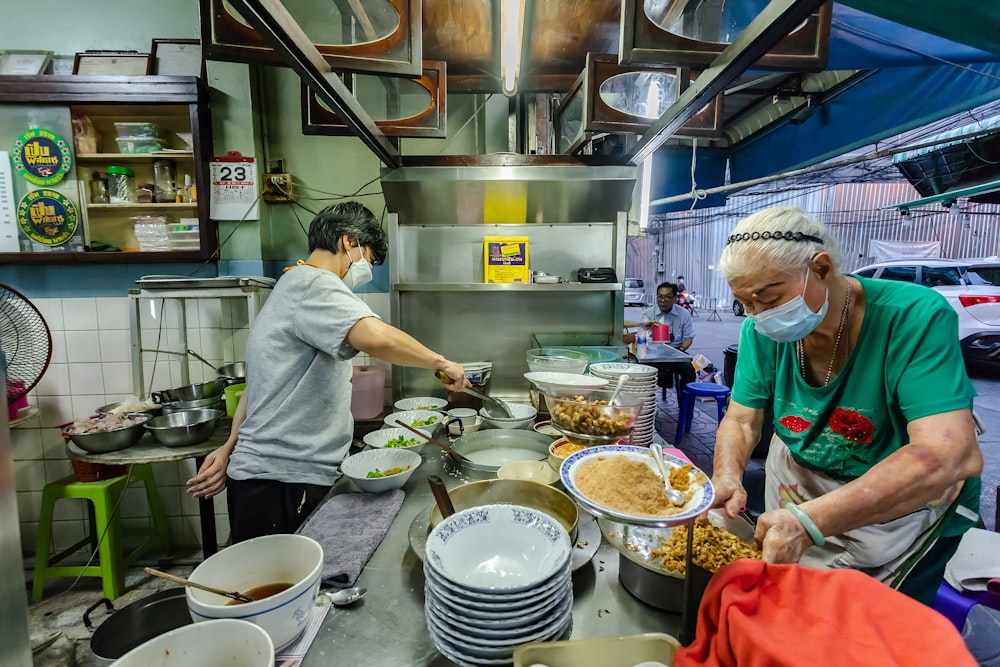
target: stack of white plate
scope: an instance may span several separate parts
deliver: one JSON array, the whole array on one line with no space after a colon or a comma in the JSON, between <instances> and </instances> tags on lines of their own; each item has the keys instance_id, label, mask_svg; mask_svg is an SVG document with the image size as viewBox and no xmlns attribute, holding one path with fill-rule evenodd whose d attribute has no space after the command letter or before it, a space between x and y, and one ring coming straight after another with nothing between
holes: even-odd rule
<instances>
[{"instance_id":1,"label":"stack of white plate","mask_svg":"<svg viewBox=\"0 0 1000 667\"><path fill-rule=\"evenodd\" d=\"M657 371L655 367L640 364L623 362L604 362L591 364L589 372L593 376L608 380L610 386L614 386L621 375L628 374L629 379L623 388L622 392L643 401L643 407L636 420L632 433L631 443L638 446L648 446L652 443L655 431Z\"/></svg>"},{"instance_id":2,"label":"stack of white plate","mask_svg":"<svg viewBox=\"0 0 1000 667\"><path fill-rule=\"evenodd\" d=\"M567 638L571 630L572 616L571 544L568 533L553 517L528 507L496 504L476 507L458 512L438 524L427 537L425 566L425 615L431 639L441 653L457 664L475 666L511 665L514 648L522 644Z\"/></svg>"}]
</instances>

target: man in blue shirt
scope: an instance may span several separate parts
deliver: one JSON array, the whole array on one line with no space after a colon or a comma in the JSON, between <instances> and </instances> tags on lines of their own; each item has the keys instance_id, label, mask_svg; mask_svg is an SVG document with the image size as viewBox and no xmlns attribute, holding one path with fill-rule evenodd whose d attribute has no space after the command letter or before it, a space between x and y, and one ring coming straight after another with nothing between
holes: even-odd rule
<instances>
[{"instance_id":1,"label":"man in blue shirt","mask_svg":"<svg viewBox=\"0 0 1000 667\"><path fill-rule=\"evenodd\" d=\"M644 322L668 324L670 336L670 345L681 351L686 351L692 345L694 336L693 320L689 311L676 305L678 294L678 285L668 282L663 282L656 289L656 304L644 313ZM670 385L670 376L675 373L677 377L675 384L679 403L682 389L689 382L694 382L696 378L694 367L690 362L656 363L658 370L658 386L665 387Z\"/></svg>"}]
</instances>

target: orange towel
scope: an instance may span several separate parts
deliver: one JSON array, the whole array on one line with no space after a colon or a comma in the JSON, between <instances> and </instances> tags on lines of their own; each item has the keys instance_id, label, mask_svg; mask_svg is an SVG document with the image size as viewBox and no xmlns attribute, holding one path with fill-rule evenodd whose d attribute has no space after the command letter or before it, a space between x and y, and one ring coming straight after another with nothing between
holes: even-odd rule
<instances>
[{"instance_id":1,"label":"orange towel","mask_svg":"<svg viewBox=\"0 0 1000 667\"><path fill-rule=\"evenodd\" d=\"M740 560L721 569L710 581L700 605L695 640L676 654L674 667L898 667L977 667L978 663L968 652L960 635L944 616L856 570L826 571L794 565L775 565L753 560Z\"/></svg>"}]
</instances>

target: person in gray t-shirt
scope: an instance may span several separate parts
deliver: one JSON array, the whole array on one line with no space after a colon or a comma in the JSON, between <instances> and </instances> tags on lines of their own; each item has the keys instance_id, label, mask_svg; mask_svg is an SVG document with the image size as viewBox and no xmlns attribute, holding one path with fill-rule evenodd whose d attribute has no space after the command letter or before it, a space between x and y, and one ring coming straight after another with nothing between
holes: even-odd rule
<instances>
[{"instance_id":1,"label":"person in gray t-shirt","mask_svg":"<svg viewBox=\"0 0 1000 667\"><path fill-rule=\"evenodd\" d=\"M468 385L463 367L430 350L403 331L383 323L353 291L371 280L371 265L383 262L387 253L387 236L370 210L356 202L345 202L322 209L308 227L309 259L285 270L255 321L246 343L247 387L235 412L230 439L208 456L196 475L187 482L189 494L207 499L226 489L233 543L265 534L293 532L320 502L339 475L339 467L353 440L353 419L350 412L352 359L359 351L394 364L440 371L449 378L461 378L446 385L455 392Z\"/></svg>"}]
</instances>

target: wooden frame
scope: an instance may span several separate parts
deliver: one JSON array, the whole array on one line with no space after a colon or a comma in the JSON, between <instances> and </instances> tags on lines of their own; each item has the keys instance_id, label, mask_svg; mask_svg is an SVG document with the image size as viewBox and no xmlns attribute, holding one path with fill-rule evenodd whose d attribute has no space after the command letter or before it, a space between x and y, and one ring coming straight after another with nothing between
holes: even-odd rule
<instances>
[{"instance_id":1,"label":"wooden frame","mask_svg":"<svg viewBox=\"0 0 1000 667\"><path fill-rule=\"evenodd\" d=\"M618 64L616 56L612 54L588 54L586 67L562 100L554 115L554 125L558 141L563 125L565 113L578 97L582 97L581 133L566 150L567 155L574 153L590 140L588 133L598 132L643 134L658 120L633 115L611 107L599 96L602 83L618 75L634 72L662 72L674 75L678 80L678 98L697 77L697 73L687 68L673 67L627 66ZM691 138L699 137L718 138L722 136L723 108L723 98L718 94L711 103L697 113L677 131L676 136Z\"/></svg>"},{"instance_id":2,"label":"wooden frame","mask_svg":"<svg viewBox=\"0 0 1000 667\"><path fill-rule=\"evenodd\" d=\"M150 66L149 73L157 75L186 76L204 77L205 68L200 39L172 39L152 38L150 52ZM163 71L164 64L168 64L167 71ZM197 65L192 61L197 58Z\"/></svg>"},{"instance_id":3,"label":"wooden frame","mask_svg":"<svg viewBox=\"0 0 1000 667\"><path fill-rule=\"evenodd\" d=\"M383 0L394 8L400 18L397 29L390 35L361 44L345 45L315 44L330 66L336 69L414 76L421 76L422 47L421 0ZM201 11L202 41L206 56L213 59L284 66L288 65L260 34L230 13L230 5L224 0L200 0ZM354 0L334 0L339 4L355 4Z\"/></svg>"},{"instance_id":4,"label":"wooden frame","mask_svg":"<svg viewBox=\"0 0 1000 667\"><path fill-rule=\"evenodd\" d=\"M0 52L0 76L21 75L36 76L44 73L52 59L53 52L40 50L8 50Z\"/></svg>"},{"instance_id":5,"label":"wooden frame","mask_svg":"<svg viewBox=\"0 0 1000 667\"><path fill-rule=\"evenodd\" d=\"M150 73L151 61L150 54L133 51L88 51L75 54L73 70L73 75L116 75L135 76L146 75Z\"/></svg>"},{"instance_id":6,"label":"wooden frame","mask_svg":"<svg viewBox=\"0 0 1000 667\"><path fill-rule=\"evenodd\" d=\"M621 37L619 47L619 63L624 64L666 64L706 68L729 44L699 41L666 31L649 18L644 9L644 0L622 0ZM754 69L770 69L788 71L821 71L826 68L833 2L826 2L807 19L803 27L789 34L754 64Z\"/></svg>"},{"instance_id":7,"label":"wooden frame","mask_svg":"<svg viewBox=\"0 0 1000 667\"><path fill-rule=\"evenodd\" d=\"M442 61L423 61L423 74L419 78L401 77L385 77L389 79L403 79L411 81L427 90L431 97L431 104L427 109L415 115L405 118L374 121L376 126L387 136L398 137L446 138L446 63ZM339 116L323 105L307 85L302 81L301 93L302 133L308 135L344 136L353 134ZM344 84L353 89L349 76Z\"/></svg>"}]
</instances>

